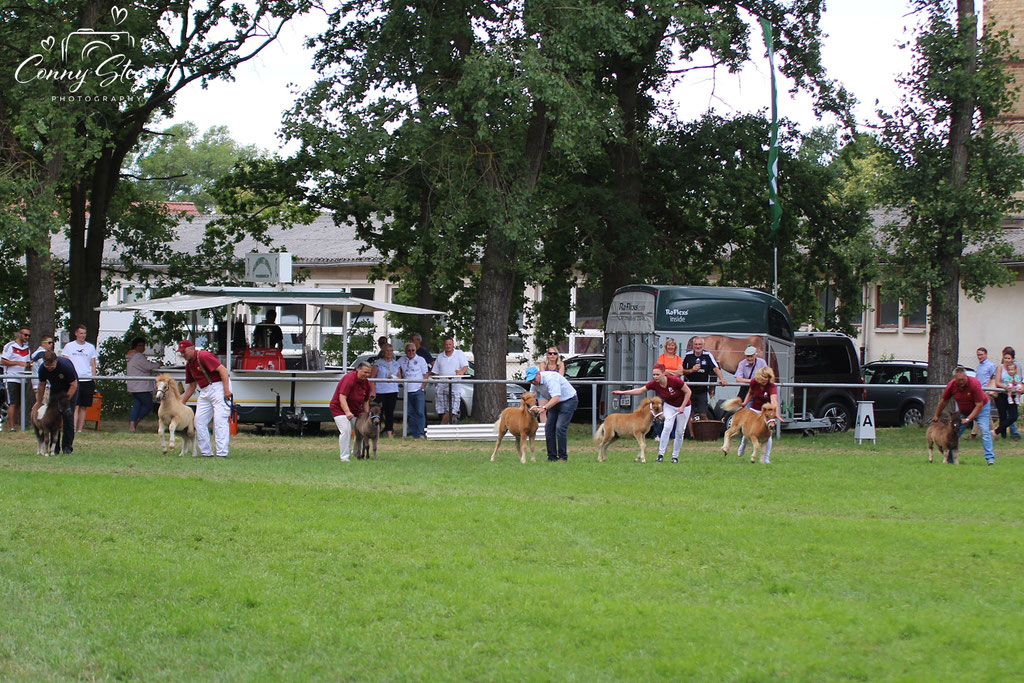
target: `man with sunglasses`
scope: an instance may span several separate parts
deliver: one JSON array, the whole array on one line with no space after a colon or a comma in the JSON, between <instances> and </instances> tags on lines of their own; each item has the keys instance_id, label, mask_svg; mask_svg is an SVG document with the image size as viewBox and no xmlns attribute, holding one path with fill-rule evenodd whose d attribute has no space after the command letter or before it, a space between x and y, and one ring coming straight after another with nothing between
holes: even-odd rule
<instances>
[{"instance_id":1,"label":"man with sunglasses","mask_svg":"<svg viewBox=\"0 0 1024 683\"><path fill-rule=\"evenodd\" d=\"M40 342L40 346L29 356L32 363L32 377L33 389L38 388L38 372L43 364L43 357L46 351L52 351L56 352L53 335L45 335Z\"/></svg>"},{"instance_id":2,"label":"man with sunglasses","mask_svg":"<svg viewBox=\"0 0 1024 683\"><path fill-rule=\"evenodd\" d=\"M28 326L20 326L15 339L5 345L0 356L0 364L3 368L5 377L9 404L8 413L8 431L16 431L20 426L20 420L22 397L22 386L23 378L32 364L29 358L30 350L28 345L30 333Z\"/></svg>"}]
</instances>

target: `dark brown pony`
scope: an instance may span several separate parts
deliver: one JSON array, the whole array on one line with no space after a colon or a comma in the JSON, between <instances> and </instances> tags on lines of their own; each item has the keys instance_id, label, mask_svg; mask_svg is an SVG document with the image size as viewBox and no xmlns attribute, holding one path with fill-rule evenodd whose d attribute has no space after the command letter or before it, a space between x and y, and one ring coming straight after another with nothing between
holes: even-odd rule
<instances>
[{"instance_id":1,"label":"dark brown pony","mask_svg":"<svg viewBox=\"0 0 1024 683\"><path fill-rule=\"evenodd\" d=\"M52 393L48 387L44 393L44 404L32 414L31 419L37 438L37 454L47 456L54 455L60 452L61 448L63 421L63 413L71 408L66 391Z\"/></svg>"}]
</instances>

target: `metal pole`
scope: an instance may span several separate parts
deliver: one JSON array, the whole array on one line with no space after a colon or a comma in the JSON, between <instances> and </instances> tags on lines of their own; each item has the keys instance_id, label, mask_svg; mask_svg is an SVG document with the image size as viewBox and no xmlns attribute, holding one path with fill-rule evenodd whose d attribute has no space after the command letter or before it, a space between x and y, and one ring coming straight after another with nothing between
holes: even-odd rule
<instances>
[{"instance_id":1,"label":"metal pole","mask_svg":"<svg viewBox=\"0 0 1024 683\"><path fill-rule=\"evenodd\" d=\"M22 432L26 431L26 402L27 398L26 385L30 383L30 378L26 377L21 383L21 394L22 392L20 407L21 420L20 421L20 427Z\"/></svg>"},{"instance_id":2,"label":"metal pole","mask_svg":"<svg viewBox=\"0 0 1024 683\"><path fill-rule=\"evenodd\" d=\"M408 437L408 418L409 414L408 393L409 393L407 384L400 384L403 396L403 407L402 430L403 439Z\"/></svg>"}]
</instances>

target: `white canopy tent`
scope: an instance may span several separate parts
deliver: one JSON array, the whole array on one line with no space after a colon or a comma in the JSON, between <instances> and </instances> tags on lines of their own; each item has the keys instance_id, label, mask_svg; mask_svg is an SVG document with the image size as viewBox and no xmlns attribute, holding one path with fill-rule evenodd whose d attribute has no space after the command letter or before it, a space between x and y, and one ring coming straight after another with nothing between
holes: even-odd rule
<instances>
[{"instance_id":1,"label":"white canopy tent","mask_svg":"<svg viewBox=\"0 0 1024 683\"><path fill-rule=\"evenodd\" d=\"M346 291L322 288L262 287L197 287L183 294L110 306L106 305L96 308L101 312L107 311L118 312L136 311L143 312L185 312L226 307L227 316L226 335L226 367L231 368L231 332L232 308L238 304L257 306L310 305L332 310L347 312L381 311L402 314L425 315L445 315L442 311L351 297ZM348 357L348 330L346 326L342 328L343 348L343 363L347 367Z\"/></svg>"}]
</instances>

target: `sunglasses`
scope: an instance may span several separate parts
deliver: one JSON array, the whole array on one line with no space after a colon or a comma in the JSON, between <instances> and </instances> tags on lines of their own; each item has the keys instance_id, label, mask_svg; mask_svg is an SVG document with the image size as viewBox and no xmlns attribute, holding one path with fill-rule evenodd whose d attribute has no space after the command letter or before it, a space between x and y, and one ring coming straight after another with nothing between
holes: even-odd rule
<instances>
[{"instance_id":1,"label":"sunglasses","mask_svg":"<svg viewBox=\"0 0 1024 683\"><path fill-rule=\"evenodd\" d=\"M547 355L558 355L558 353L556 352L547 352Z\"/></svg>"}]
</instances>

